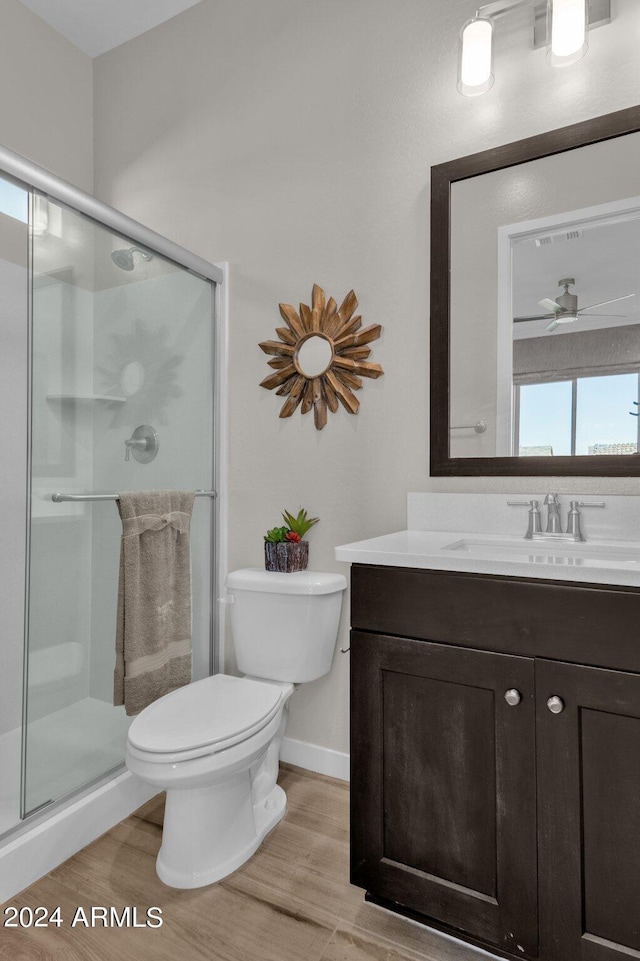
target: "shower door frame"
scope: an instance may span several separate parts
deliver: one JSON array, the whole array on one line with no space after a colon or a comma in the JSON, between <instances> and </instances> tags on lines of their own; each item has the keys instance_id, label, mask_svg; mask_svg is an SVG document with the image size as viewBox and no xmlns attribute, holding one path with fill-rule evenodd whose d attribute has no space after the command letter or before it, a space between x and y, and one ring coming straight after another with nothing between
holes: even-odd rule
<instances>
[{"instance_id":1,"label":"shower door frame","mask_svg":"<svg viewBox=\"0 0 640 961\"><path fill-rule=\"evenodd\" d=\"M222 595L226 566L224 548L226 533L226 415L226 371L228 291L227 283L228 265L210 263L107 204L102 202L6 147L0 146L0 176L4 174L19 182L29 193L28 252L29 256L27 370L27 432L24 626L23 630L22 731L21 766L25 770L26 739L24 733L28 687L28 655L30 578L31 505L32 365L32 332L33 310L31 274L33 234L31 230L33 191L82 215L122 237L164 256L212 285L211 308L212 342L211 372L212 378L213 427L211 472L214 495L211 502L210 559L209 675L219 672L221 642L224 635L224 611L216 599ZM21 790L20 822L0 837L0 842L22 832L65 806L72 800L84 796L125 770L124 761L71 791L27 813L24 809L24 798Z\"/></svg>"}]
</instances>

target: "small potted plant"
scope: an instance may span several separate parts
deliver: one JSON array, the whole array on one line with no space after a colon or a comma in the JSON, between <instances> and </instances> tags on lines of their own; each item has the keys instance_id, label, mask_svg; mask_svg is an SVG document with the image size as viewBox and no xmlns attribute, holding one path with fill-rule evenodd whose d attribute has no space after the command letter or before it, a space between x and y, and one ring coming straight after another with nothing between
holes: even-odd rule
<instances>
[{"instance_id":1,"label":"small potted plant","mask_svg":"<svg viewBox=\"0 0 640 961\"><path fill-rule=\"evenodd\" d=\"M306 509L301 509L296 516L285 510L282 515L286 526L276 527L268 531L264 538L265 544L265 570L287 573L305 570L308 564L309 544L303 537L311 527L318 522L319 518L308 518Z\"/></svg>"}]
</instances>

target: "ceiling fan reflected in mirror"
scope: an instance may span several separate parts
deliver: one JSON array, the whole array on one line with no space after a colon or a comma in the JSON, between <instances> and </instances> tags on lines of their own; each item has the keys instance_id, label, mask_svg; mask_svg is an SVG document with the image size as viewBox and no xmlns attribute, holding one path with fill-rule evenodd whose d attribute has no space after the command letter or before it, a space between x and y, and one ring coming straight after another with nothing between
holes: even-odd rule
<instances>
[{"instance_id":1,"label":"ceiling fan reflected in mirror","mask_svg":"<svg viewBox=\"0 0 640 961\"><path fill-rule=\"evenodd\" d=\"M564 287L564 292L554 300L549 298L539 301L539 305L547 310L547 313L532 316L514 317L514 323L547 320L551 322L546 326L546 331L553 331L562 324L572 323L579 319L587 311L591 311L599 307L636 297L635 292L626 295L590 305L582 308L578 308L578 295L569 292L569 288L575 285L575 279L570 277L558 281L559 287ZM588 317L622 317L626 315L614 314L600 314L588 313Z\"/></svg>"}]
</instances>

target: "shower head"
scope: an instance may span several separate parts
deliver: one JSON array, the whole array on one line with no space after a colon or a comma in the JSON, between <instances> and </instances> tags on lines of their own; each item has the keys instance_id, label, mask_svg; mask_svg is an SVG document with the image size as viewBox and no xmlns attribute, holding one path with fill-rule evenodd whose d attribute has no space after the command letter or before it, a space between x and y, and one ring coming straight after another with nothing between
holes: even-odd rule
<instances>
[{"instance_id":1,"label":"shower head","mask_svg":"<svg viewBox=\"0 0 640 961\"><path fill-rule=\"evenodd\" d=\"M133 246L127 249L123 248L111 252L111 258L115 265L124 270L128 271L132 271L135 267L133 254L136 252L140 253L143 260L148 261L152 259L152 255L138 247Z\"/></svg>"}]
</instances>

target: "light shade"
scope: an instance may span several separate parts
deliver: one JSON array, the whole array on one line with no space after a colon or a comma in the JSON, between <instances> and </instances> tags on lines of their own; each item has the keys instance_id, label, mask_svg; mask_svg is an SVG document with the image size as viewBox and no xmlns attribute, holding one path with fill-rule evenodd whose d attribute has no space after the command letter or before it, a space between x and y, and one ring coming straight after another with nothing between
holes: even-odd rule
<instances>
[{"instance_id":1,"label":"light shade","mask_svg":"<svg viewBox=\"0 0 640 961\"><path fill-rule=\"evenodd\" d=\"M493 86L494 80L492 64L493 26L491 21L485 18L474 18L466 23L461 32L460 37L459 71L458 76L458 91L465 96L477 96L487 91Z\"/></svg>"},{"instance_id":2,"label":"light shade","mask_svg":"<svg viewBox=\"0 0 640 961\"><path fill-rule=\"evenodd\" d=\"M547 19L547 58L549 63L554 66L559 67L571 65L584 56L588 49L587 30L588 23L587 12L587 0L548 0Z\"/></svg>"}]
</instances>

